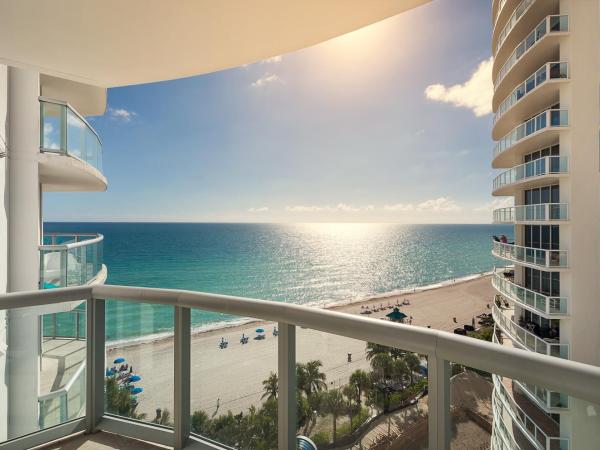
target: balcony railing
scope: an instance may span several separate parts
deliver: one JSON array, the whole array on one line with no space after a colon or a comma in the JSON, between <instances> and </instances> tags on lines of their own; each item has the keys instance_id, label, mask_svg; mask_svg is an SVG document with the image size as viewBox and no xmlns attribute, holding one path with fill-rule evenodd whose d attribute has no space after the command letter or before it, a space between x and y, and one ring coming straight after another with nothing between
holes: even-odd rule
<instances>
[{"instance_id":1,"label":"balcony railing","mask_svg":"<svg viewBox=\"0 0 600 450\"><path fill-rule=\"evenodd\" d=\"M492 310L494 320L506 335L519 345L533 352L544 354L550 356L557 357L565 359L569 359L569 348L568 344L552 343L545 340L524 328L519 325L506 315L503 311L513 311L511 310L501 310L498 306L494 304Z\"/></svg>"},{"instance_id":2,"label":"balcony railing","mask_svg":"<svg viewBox=\"0 0 600 450\"><path fill-rule=\"evenodd\" d=\"M509 133L497 142L493 150L493 158L497 157L501 153L509 149L518 142L525 138L548 128L561 128L569 126L568 114L568 110L551 109L543 112L521 124L516 127Z\"/></svg>"},{"instance_id":3,"label":"balcony railing","mask_svg":"<svg viewBox=\"0 0 600 450\"><path fill-rule=\"evenodd\" d=\"M40 151L65 154L82 160L102 172L102 144L97 133L81 115L67 103L40 97L40 116L41 120L40 133Z\"/></svg>"},{"instance_id":4,"label":"balcony railing","mask_svg":"<svg viewBox=\"0 0 600 450\"><path fill-rule=\"evenodd\" d=\"M509 34L516 24L521 17L528 11L531 6L537 0L522 0L518 6L515 9L502 30L499 35L496 44L494 51L494 56L496 56L500 48Z\"/></svg>"},{"instance_id":5,"label":"balcony railing","mask_svg":"<svg viewBox=\"0 0 600 450\"><path fill-rule=\"evenodd\" d=\"M0 296L0 311L80 300L85 302L87 315L85 387L84 416L48 429L34 432L1 444L0 448L31 448L79 431L103 430L177 448L221 448L217 444L191 432L190 417L192 339L191 332L191 310L200 310L244 316L278 323L277 351L278 391L275 399L277 449L295 449L297 428L296 329L302 328L405 350L427 356L428 447L433 450L449 449L451 436L450 411L450 362L561 391L593 403L600 403L600 368L576 362L553 358L428 328L399 324L305 306L204 293L150 288L96 285L88 286L6 294ZM159 368L172 376L172 421L167 427L106 413L105 407L106 357L106 299L140 305L147 304L169 306L173 319L174 327L171 344L174 354L172 366Z\"/></svg>"},{"instance_id":6,"label":"balcony railing","mask_svg":"<svg viewBox=\"0 0 600 450\"><path fill-rule=\"evenodd\" d=\"M568 204L564 203L542 203L540 204L523 205L501 208L497 209L493 211L494 223L537 222L568 221Z\"/></svg>"},{"instance_id":7,"label":"balcony railing","mask_svg":"<svg viewBox=\"0 0 600 450\"><path fill-rule=\"evenodd\" d=\"M45 233L43 237L43 243L40 247L40 287L44 289L83 285L95 278L102 269L103 259L103 236L99 234L73 234Z\"/></svg>"},{"instance_id":8,"label":"balcony railing","mask_svg":"<svg viewBox=\"0 0 600 450\"><path fill-rule=\"evenodd\" d=\"M531 178L555 174L567 174L569 169L568 157L564 156L547 156L516 166L501 173L493 180L493 190L495 191L505 186L521 182Z\"/></svg>"},{"instance_id":9,"label":"balcony railing","mask_svg":"<svg viewBox=\"0 0 600 450\"><path fill-rule=\"evenodd\" d=\"M568 63L564 62L550 62L545 64L516 88L513 91L499 106L494 116L493 121L494 124L509 110L517 103L528 94L549 80L564 79L569 78Z\"/></svg>"},{"instance_id":10,"label":"balcony railing","mask_svg":"<svg viewBox=\"0 0 600 450\"><path fill-rule=\"evenodd\" d=\"M502 382L499 376L493 374L494 389L497 397L502 403L514 422L515 422L523 434L527 436L538 449L543 450L569 450L570 439L563 437L552 437L547 435L536 423L518 404L507 391L506 387Z\"/></svg>"},{"instance_id":11,"label":"balcony railing","mask_svg":"<svg viewBox=\"0 0 600 450\"><path fill-rule=\"evenodd\" d=\"M558 315L563 316L568 314L568 299L564 297L548 296L542 294L523 287L506 278L501 270L493 272L492 284L497 291L510 300L528 309L532 309L541 314L548 316Z\"/></svg>"},{"instance_id":12,"label":"balcony railing","mask_svg":"<svg viewBox=\"0 0 600 450\"><path fill-rule=\"evenodd\" d=\"M86 383L85 362L83 362L69 381L64 387L60 389L38 397L39 407L39 425L41 429L48 428L76 419L81 416L85 407L86 387Z\"/></svg>"},{"instance_id":13,"label":"balcony railing","mask_svg":"<svg viewBox=\"0 0 600 450\"><path fill-rule=\"evenodd\" d=\"M494 26L495 26L499 16L507 0L499 0L498 5L495 11L495 15L493 19L493 22Z\"/></svg>"},{"instance_id":14,"label":"balcony railing","mask_svg":"<svg viewBox=\"0 0 600 450\"><path fill-rule=\"evenodd\" d=\"M493 248L492 252L494 256L507 260L539 267L542 268L563 268L568 267L567 250L553 250L521 246L509 243L493 242Z\"/></svg>"},{"instance_id":15,"label":"balcony railing","mask_svg":"<svg viewBox=\"0 0 600 450\"><path fill-rule=\"evenodd\" d=\"M525 383L517 380L513 380L521 389L526 394L544 410L547 412L560 412L569 409L569 396L561 393L552 391L529 383Z\"/></svg>"},{"instance_id":16,"label":"balcony railing","mask_svg":"<svg viewBox=\"0 0 600 450\"><path fill-rule=\"evenodd\" d=\"M515 64L530 49L545 36L551 33L565 32L569 32L569 23L567 15L551 15L543 19L525 39L518 44L499 71L494 83L496 89L500 83Z\"/></svg>"}]
</instances>

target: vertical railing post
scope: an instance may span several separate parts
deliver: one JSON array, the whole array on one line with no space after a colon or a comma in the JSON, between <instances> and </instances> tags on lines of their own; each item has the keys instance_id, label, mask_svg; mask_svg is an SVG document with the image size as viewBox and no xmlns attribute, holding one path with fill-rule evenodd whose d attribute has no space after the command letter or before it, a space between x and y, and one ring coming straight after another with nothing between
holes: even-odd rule
<instances>
[{"instance_id":1,"label":"vertical railing post","mask_svg":"<svg viewBox=\"0 0 600 450\"><path fill-rule=\"evenodd\" d=\"M88 299L86 307L86 315L87 319L86 326L87 351L86 380L86 432L90 433L94 432L104 413L104 389L105 367L105 300L94 298L92 293L92 297Z\"/></svg>"},{"instance_id":2,"label":"vertical railing post","mask_svg":"<svg viewBox=\"0 0 600 450\"><path fill-rule=\"evenodd\" d=\"M278 325L279 329L278 344L278 378L279 382L278 391L278 450L296 450L296 444L297 415L296 394L296 339L295 326L280 322Z\"/></svg>"},{"instance_id":3,"label":"vertical railing post","mask_svg":"<svg viewBox=\"0 0 600 450\"><path fill-rule=\"evenodd\" d=\"M64 250L60 250L60 283L61 283L60 287L67 287L68 285L67 263L68 257L68 249L62 249Z\"/></svg>"},{"instance_id":4,"label":"vertical railing post","mask_svg":"<svg viewBox=\"0 0 600 450\"><path fill-rule=\"evenodd\" d=\"M451 392L450 389L450 377L451 371L449 362L431 353L428 357L428 407L429 415L428 419L429 433L429 444L428 448L431 450L450 450L451 432L450 399Z\"/></svg>"},{"instance_id":5,"label":"vertical railing post","mask_svg":"<svg viewBox=\"0 0 600 450\"><path fill-rule=\"evenodd\" d=\"M190 380L191 368L190 364L191 352L191 309L175 305L174 310L174 433L175 437L174 448L177 450L182 449L185 445L190 433L190 416L191 412L190 407Z\"/></svg>"}]
</instances>

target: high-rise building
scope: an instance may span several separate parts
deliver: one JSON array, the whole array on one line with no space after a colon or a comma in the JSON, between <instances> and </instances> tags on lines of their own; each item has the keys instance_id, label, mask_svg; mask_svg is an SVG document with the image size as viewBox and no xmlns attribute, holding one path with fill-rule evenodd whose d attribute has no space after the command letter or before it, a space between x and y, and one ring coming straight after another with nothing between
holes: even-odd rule
<instances>
[{"instance_id":1,"label":"high-rise building","mask_svg":"<svg viewBox=\"0 0 600 450\"><path fill-rule=\"evenodd\" d=\"M600 89L600 2L593 0L494 0L492 10L493 81L494 85L492 138L496 141L492 156L492 168L502 169L493 182L493 195L514 197L514 206L494 210L494 222L514 224L514 236L494 237L493 254L511 266L495 271L493 284L497 292L493 312L496 323L496 341L511 347L600 366L600 303L598 297L600 290L600 163L599 159ZM590 448L589 442L600 442L600 425L581 400L515 380L495 376L493 448L546 449Z\"/></svg>"}]
</instances>

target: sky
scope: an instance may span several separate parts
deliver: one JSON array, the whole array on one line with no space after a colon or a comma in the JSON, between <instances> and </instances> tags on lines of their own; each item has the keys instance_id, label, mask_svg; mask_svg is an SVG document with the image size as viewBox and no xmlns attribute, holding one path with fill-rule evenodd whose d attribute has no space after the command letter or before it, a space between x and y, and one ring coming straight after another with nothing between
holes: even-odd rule
<instances>
[{"instance_id":1,"label":"sky","mask_svg":"<svg viewBox=\"0 0 600 450\"><path fill-rule=\"evenodd\" d=\"M44 218L48 221L180 221L203 222L387 222L410 223L490 223L493 209L507 204L506 199L492 199L491 138L491 0L435 0L430 4L321 44L242 67L180 80L109 89L107 113L89 120L103 141L103 171L109 182L107 193L44 193Z\"/></svg>"}]
</instances>

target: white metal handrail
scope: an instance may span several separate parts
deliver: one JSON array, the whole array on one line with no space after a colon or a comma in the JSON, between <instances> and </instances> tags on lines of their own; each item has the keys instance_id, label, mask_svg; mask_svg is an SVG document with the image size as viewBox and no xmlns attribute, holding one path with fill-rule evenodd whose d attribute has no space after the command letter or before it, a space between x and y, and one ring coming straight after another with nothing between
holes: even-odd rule
<instances>
[{"instance_id":1,"label":"white metal handrail","mask_svg":"<svg viewBox=\"0 0 600 450\"><path fill-rule=\"evenodd\" d=\"M502 102L498 107L493 118L493 125L507 112L516 104L537 88L543 84L550 80L563 80L569 78L568 62L547 62L537 70L522 83L513 90Z\"/></svg>"},{"instance_id":2,"label":"white metal handrail","mask_svg":"<svg viewBox=\"0 0 600 450\"><path fill-rule=\"evenodd\" d=\"M503 268L493 272L492 283L493 287L506 298L528 309L532 309L536 312L548 316L564 316L568 314L568 301L567 297L547 296L519 285L513 281L506 278L503 274Z\"/></svg>"},{"instance_id":3,"label":"white metal handrail","mask_svg":"<svg viewBox=\"0 0 600 450\"><path fill-rule=\"evenodd\" d=\"M61 388L39 396L38 399L40 402L56 398L62 395L66 395L80 376L84 373L86 364L85 359L80 365L74 374L68 382Z\"/></svg>"},{"instance_id":4,"label":"white metal handrail","mask_svg":"<svg viewBox=\"0 0 600 450\"><path fill-rule=\"evenodd\" d=\"M500 83L520 58L538 43L542 38L550 33L569 32L569 26L568 15L551 15L544 18L533 30L529 35L518 44L502 66L497 75L494 82L494 88L497 88Z\"/></svg>"},{"instance_id":5,"label":"white metal handrail","mask_svg":"<svg viewBox=\"0 0 600 450\"><path fill-rule=\"evenodd\" d=\"M528 137L547 129L564 128L569 126L569 121L568 110L554 109L548 109L519 125L497 142L494 147L493 152L493 158L506 151L522 140Z\"/></svg>"},{"instance_id":6,"label":"white metal handrail","mask_svg":"<svg viewBox=\"0 0 600 450\"><path fill-rule=\"evenodd\" d=\"M564 268L568 267L568 252L565 250L556 250L522 246L513 244L493 241L493 245L492 254L496 257L511 261L542 268Z\"/></svg>"},{"instance_id":7,"label":"white metal handrail","mask_svg":"<svg viewBox=\"0 0 600 450\"><path fill-rule=\"evenodd\" d=\"M85 389L75 393L77 400L75 403L76 408L72 408L71 402L68 395L74 390L75 384L79 382L79 388L85 385L85 373L86 361L84 360L70 379L63 387L54 391L39 396L38 400L40 412L39 415L39 423L41 428L58 424L76 418L85 404L85 400L86 396ZM53 406L58 410L48 409L47 405ZM57 410L58 415L54 414Z\"/></svg>"},{"instance_id":8,"label":"white metal handrail","mask_svg":"<svg viewBox=\"0 0 600 450\"><path fill-rule=\"evenodd\" d=\"M567 203L541 203L537 204L521 205L496 209L493 212L493 218L495 223L535 222L565 221L569 220Z\"/></svg>"},{"instance_id":9,"label":"white metal handrail","mask_svg":"<svg viewBox=\"0 0 600 450\"><path fill-rule=\"evenodd\" d=\"M177 290L103 285L97 285L8 294L0 296L0 310L28 307L84 299L87 304L87 351L86 416L78 422L78 430L83 426L92 431L99 428L180 448L186 447L196 437L190 437L189 425L190 409L190 375L191 309L199 309L278 322L280 333L278 340L278 371L280 379L278 402L278 424L279 448L295 448L296 417L295 370L295 327L299 326L347 337L403 349L428 355L429 449L449 449L450 435L450 361L511 378L524 380L600 404L600 368L584 364L502 346L437 330L370 319L365 317L299 305L229 296ZM174 391L173 432L122 418L112 418L104 414L105 338L104 299L111 299L174 306ZM57 432L51 429L29 435L19 440L0 444L0 449L30 447L32 442L44 442L45 436L56 436ZM76 428L72 426L61 428L65 433Z\"/></svg>"},{"instance_id":10,"label":"white metal handrail","mask_svg":"<svg viewBox=\"0 0 600 450\"><path fill-rule=\"evenodd\" d=\"M96 233L78 233L74 234L66 233L44 233L44 237L48 236L51 237L67 236L72 237L77 241L64 244L43 244L39 246L40 250L54 251L63 250L67 250L71 249L91 245L103 241L104 237L102 234ZM88 237L91 239L78 240L82 237Z\"/></svg>"},{"instance_id":11,"label":"white metal handrail","mask_svg":"<svg viewBox=\"0 0 600 450\"><path fill-rule=\"evenodd\" d=\"M532 352L538 353L564 359L568 359L569 355L569 344L550 343L522 327L517 323L506 316L500 308L494 304L492 310L492 314L495 322L509 338L519 346Z\"/></svg>"},{"instance_id":12,"label":"white metal handrail","mask_svg":"<svg viewBox=\"0 0 600 450\"><path fill-rule=\"evenodd\" d=\"M527 395L544 410L548 412L552 412L563 411L569 408L569 399L568 395L553 391L531 384L524 383L518 380L513 380L520 388Z\"/></svg>"}]
</instances>

